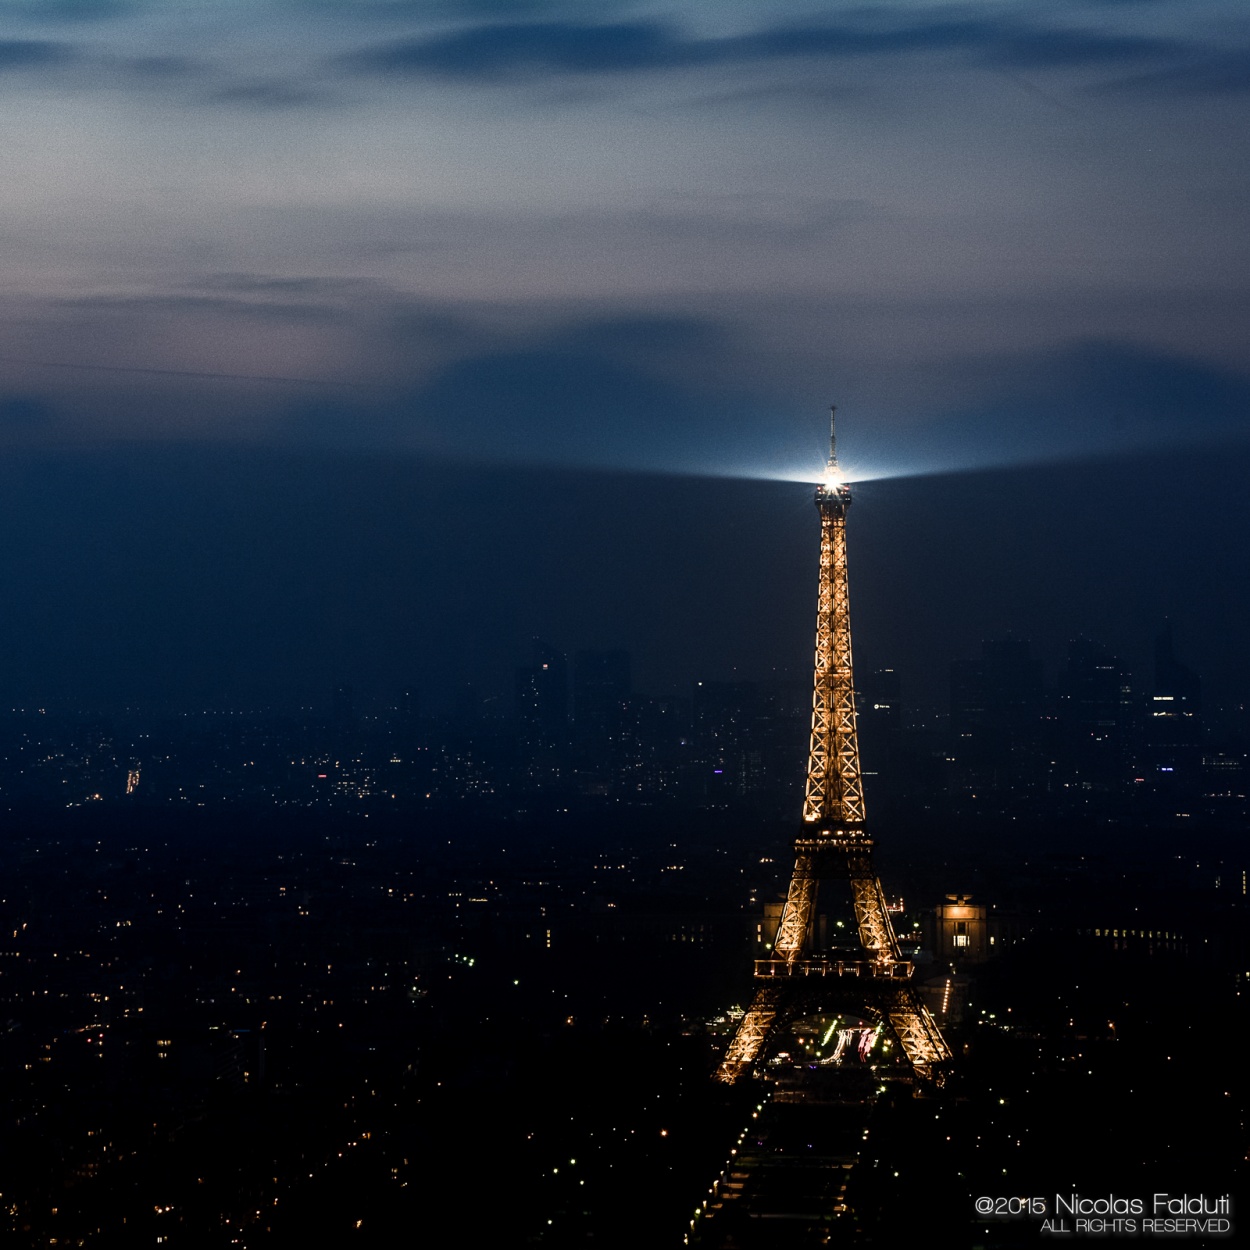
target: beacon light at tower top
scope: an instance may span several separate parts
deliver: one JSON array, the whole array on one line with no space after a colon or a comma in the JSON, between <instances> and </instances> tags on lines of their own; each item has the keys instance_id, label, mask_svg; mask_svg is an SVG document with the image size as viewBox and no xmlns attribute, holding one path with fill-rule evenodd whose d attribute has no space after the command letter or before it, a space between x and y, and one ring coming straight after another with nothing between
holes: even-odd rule
<instances>
[{"instance_id":1,"label":"beacon light at tower top","mask_svg":"<svg viewBox=\"0 0 1250 1250\"><path fill-rule=\"evenodd\" d=\"M845 463L837 453L834 428L836 407L830 405L829 453L822 468L816 469L809 460L807 467L781 467L768 469L758 465L738 472L740 476L817 485L819 495L826 498L840 497L849 502L850 496L849 488L851 483L902 476L911 476L910 472L879 464L875 465L866 464L858 459L850 464Z\"/></svg>"},{"instance_id":2,"label":"beacon light at tower top","mask_svg":"<svg viewBox=\"0 0 1250 1250\"><path fill-rule=\"evenodd\" d=\"M843 476L837 466L829 465L825 471L821 483L822 488L831 493L835 493L841 490L845 484Z\"/></svg>"}]
</instances>

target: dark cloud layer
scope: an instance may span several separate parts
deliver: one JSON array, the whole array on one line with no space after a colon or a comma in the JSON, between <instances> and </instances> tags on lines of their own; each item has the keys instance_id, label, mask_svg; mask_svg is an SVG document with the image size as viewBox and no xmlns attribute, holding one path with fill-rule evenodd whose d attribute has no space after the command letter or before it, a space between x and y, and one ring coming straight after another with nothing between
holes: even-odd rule
<instances>
[{"instance_id":1,"label":"dark cloud layer","mask_svg":"<svg viewBox=\"0 0 1250 1250\"><path fill-rule=\"evenodd\" d=\"M75 428L83 438L109 437L120 414L142 412L151 437L163 437L162 415L213 409L212 379L229 385L229 411L247 411L251 439L317 447L399 449L499 464L540 464L782 476L817 465L821 393L802 400L785 385L784 366L744 323L711 316L642 313L572 316L527 327L522 317L484 320L469 309L408 299L365 281L226 273L206 278L197 293L81 298L61 304L62 319L46 328L43 355L11 359L8 365L52 366L71 340L65 317L85 318L76 330L91 357L42 372L58 386L42 393L28 368L23 393L63 412L56 432ZM1065 461L1181 445L1250 440L1250 371L1128 339L1065 339L1011 354L953 355L929 366L924 419L863 416L848 443L862 472L886 477L983 466ZM256 336L318 335L318 342L356 341L374 363L343 375L307 356L299 367L222 367L118 361L108 347L176 324L187 341L229 333ZM836 336L826 347L828 386L846 376ZM96 329L120 320L133 327L123 338ZM160 395L141 403L141 389L150 377ZM940 401L943 393L975 396L958 406ZM6 434L38 442L39 426Z\"/></svg>"},{"instance_id":2,"label":"dark cloud layer","mask_svg":"<svg viewBox=\"0 0 1250 1250\"><path fill-rule=\"evenodd\" d=\"M1221 56L1195 57L1183 64L1149 73L1122 78L1093 89L1101 93L1170 97L1235 95L1250 92L1250 49L1238 49Z\"/></svg>"},{"instance_id":3,"label":"dark cloud layer","mask_svg":"<svg viewBox=\"0 0 1250 1250\"><path fill-rule=\"evenodd\" d=\"M3 0L0 4L0 17L41 22L89 23L127 15L143 7L128 0Z\"/></svg>"},{"instance_id":4,"label":"dark cloud layer","mask_svg":"<svg viewBox=\"0 0 1250 1250\"><path fill-rule=\"evenodd\" d=\"M74 58L74 48L62 43L43 40L0 40L0 71L30 68L39 68L66 63Z\"/></svg>"},{"instance_id":5,"label":"dark cloud layer","mask_svg":"<svg viewBox=\"0 0 1250 1250\"><path fill-rule=\"evenodd\" d=\"M990 365L983 402L934 422L926 433L936 454L940 446L943 464L1023 463L1072 460L1195 443L1250 441L1250 377L1216 367L1204 361L1155 350L1136 343L1078 341Z\"/></svg>"},{"instance_id":6,"label":"dark cloud layer","mask_svg":"<svg viewBox=\"0 0 1250 1250\"><path fill-rule=\"evenodd\" d=\"M169 53L167 40L145 52L140 38L126 51L83 35L74 44L47 38L0 40L0 71L75 69L74 85L188 91L183 102L257 110L317 109L348 103L337 95L341 77L379 81L423 80L483 84L599 77L611 80L638 73L811 63L834 64L941 53L987 69L1046 71L1074 68L1120 72L1115 80L1086 89L1126 94L1192 95L1242 93L1250 82L1250 52L1240 48L1218 49L1200 34L1184 39L1137 32L1125 26L1072 25L1042 9L1021 17L975 3L929 16L898 6L870 7L836 19L765 25L747 33L715 37L696 36L676 22L631 19L587 21L565 5L486 3L466 7L403 3L353 6L276 5L277 11L322 10L336 18L337 34L311 40L274 73L229 49L206 46L203 57ZM96 19L128 17L142 6L102 1L82 7L56 3L19 6L14 14L52 22L74 16ZM407 35L326 57L324 47L375 29L383 16L437 32Z\"/></svg>"},{"instance_id":7,"label":"dark cloud layer","mask_svg":"<svg viewBox=\"0 0 1250 1250\"><path fill-rule=\"evenodd\" d=\"M265 108L281 109L327 103L331 97L324 91L309 88L293 82L269 81L229 84L209 93L204 97L207 102Z\"/></svg>"},{"instance_id":8,"label":"dark cloud layer","mask_svg":"<svg viewBox=\"0 0 1250 1250\"><path fill-rule=\"evenodd\" d=\"M806 443L812 418L760 391L696 384L682 360L697 355L705 365L751 349L713 320L639 318L569 323L524 344L473 350L464 337L455 343L457 355L417 387L385 401L351 402L324 397L300 404L280 421L285 438L320 446L402 446L491 463L613 466L683 471L763 473L781 464L817 466L816 447ZM848 443L868 471L890 476L1003 465L1064 462L1197 444L1250 442L1250 375L1133 342L1069 341L1020 355L950 364L963 381L976 378L978 401L901 426L861 418Z\"/></svg>"},{"instance_id":9,"label":"dark cloud layer","mask_svg":"<svg viewBox=\"0 0 1250 1250\"><path fill-rule=\"evenodd\" d=\"M338 19L347 14L358 19L410 21L414 19L475 16L514 17L577 8L576 0L277 0L277 7L311 14L329 14ZM600 1L600 8L624 7L625 0Z\"/></svg>"},{"instance_id":10,"label":"dark cloud layer","mask_svg":"<svg viewBox=\"0 0 1250 1250\"><path fill-rule=\"evenodd\" d=\"M731 445L745 459L764 433L750 424L748 396L719 394L672 379L674 361L693 353L716 357L733 349L718 323L693 318L639 317L572 322L518 344L468 346L464 325L448 324L423 313L412 330L440 338L457 353L416 388L402 388L399 397L382 402L351 402L322 397L293 406L280 427L291 441L319 446L405 446L486 463L695 468L708 462L709 449Z\"/></svg>"},{"instance_id":11,"label":"dark cloud layer","mask_svg":"<svg viewBox=\"0 0 1250 1250\"><path fill-rule=\"evenodd\" d=\"M961 51L985 63L1019 68L1084 64L1111 65L1175 56L1185 48L1173 40L1085 30L1034 28L1017 20L970 19L902 22L892 20L766 28L747 35L714 39L691 38L672 26L652 22L590 23L563 21L482 24L431 37L395 41L359 51L344 59L346 65L372 73L484 79L532 75L614 73L811 58L831 60L912 52Z\"/></svg>"}]
</instances>

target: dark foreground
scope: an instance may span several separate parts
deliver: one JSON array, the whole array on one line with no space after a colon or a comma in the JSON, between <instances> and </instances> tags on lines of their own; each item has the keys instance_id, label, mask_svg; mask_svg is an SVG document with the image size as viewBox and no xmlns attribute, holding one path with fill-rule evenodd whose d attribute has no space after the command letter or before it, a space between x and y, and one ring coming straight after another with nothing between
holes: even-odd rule
<instances>
[{"instance_id":1,"label":"dark foreground","mask_svg":"<svg viewBox=\"0 0 1250 1250\"><path fill-rule=\"evenodd\" d=\"M540 844L524 831L497 846L483 829L441 824L438 839L403 826L321 817L266 829L208 824L33 822L5 843L5 882L3 1227L11 1246L403 1246L451 1220L469 1246L679 1246L753 1130L812 1157L788 1176L775 1170L735 1220L694 1230L706 1245L895 1244L942 1230L952 1245L1030 1247L1045 1238L1040 1210L978 1217L976 1199L1068 1200L1236 1193L1245 1152L1244 1107L1229 1046L1246 1024L1239 908L1181 887L1156 892L1145 877L1070 883L1061 904L1033 914L1021 942L972 974L970 999L950 1034L960 1063L943 1093L917 1099L897 1068L845 1068L840 1097L776 1111L775 1085L728 1091L708 1079L721 1043L701 1022L750 992L743 853L721 863L716 830L686 825L680 850L672 830L655 825L644 838L596 822ZM1174 940L1094 935L1097 908L1141 914L1171 906ZM827 1218L778 1218L816 1194L828 1199ZM939 897L950 860L917 886Z\"/></svg>"}]
</instances>

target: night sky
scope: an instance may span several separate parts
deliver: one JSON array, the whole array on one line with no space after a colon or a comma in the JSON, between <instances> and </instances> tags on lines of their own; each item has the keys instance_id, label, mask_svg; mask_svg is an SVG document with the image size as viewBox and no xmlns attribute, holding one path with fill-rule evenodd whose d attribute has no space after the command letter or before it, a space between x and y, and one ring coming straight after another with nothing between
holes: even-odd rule
<instances>
[{"instance_id":1,"label":"night sky","mask_svg":"<svg viewBox=\"0 0 1250 1250\"><path fill-rule=\"evenodd\" d=\"M858 663L899 667L914 701L940 702L948 661L1011 629L1053 663L1079 631L1105 641L1142 669L1164 616L1213 692L1250 694L1247 624L1250 230L1250 21L1242 0L1070 0L1066 3L444 3L397 0L0 0L2 117L0 344L0 699L226 705L323 699L342 680L379 701L414 683L438 706L466 679L505 701L532 634L565 648L628 646L643 690L677 693L693 677L801 675L810 659L817 521L811 501L831 399L840 404L843 459L860 483L851 519L853 612Z\"/></svg>"}]
</instances>

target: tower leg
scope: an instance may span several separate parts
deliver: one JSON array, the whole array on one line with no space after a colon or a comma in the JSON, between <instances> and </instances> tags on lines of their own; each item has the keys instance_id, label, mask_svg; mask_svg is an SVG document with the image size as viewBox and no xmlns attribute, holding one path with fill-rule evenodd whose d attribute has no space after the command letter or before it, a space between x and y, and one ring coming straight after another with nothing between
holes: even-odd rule
<instances>
[{"instance_id":1,"label":"tower leg","mask_svg":"<svg viewBox=\"0 0 1250 1250\"><path fill-rule=\"evenodd\" d=\"M853 904L861 945L874 963L888 963L900 959L900 953L888 912L883 891L879 880L866 865L853 865L851 880Z\"/></svg>"},{"instance_id":2,"label":"tower leg","mask_svg":"<svg viewBox=\"0 0 1250 1250\"><path fill-rule=\"evenodd\" d=\"M757 988L752 1004L744 1016L716 1072L717 1079L731 1084L752 1071L759 1057L764 1043L772 1029L776 1019L781 987L765 985Z\"/></svg>"},{"instance_id":3,"label":"tower leg","mask_svg":"<svg viewBox=\"0 0 1250 1250\"><path fill-rule=\"evenodd\" d=\"M812 855L800 853L796 858L795 867L774 942L774 955L791 961L800 957L806 947L817 893L817 879Z\"/></svg>"},{"instance_id":4,"label":"tower leg","mask_svg":"<svg viewBox=\"0 0 1250 1250\"><path fill-rule=\"evenodd\" d=\"M920 998L914 986L908 985L899 989L885 1012L889 1024L905 1053L917 1077L924 1081L941 1084L944 1074L944 1067L951 1058L951 1051L932 1016Z\"/></svg>"}]
</instances>

